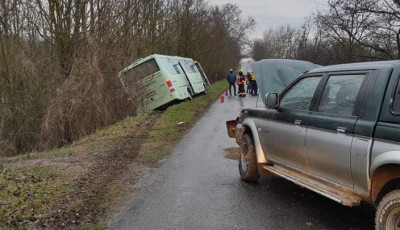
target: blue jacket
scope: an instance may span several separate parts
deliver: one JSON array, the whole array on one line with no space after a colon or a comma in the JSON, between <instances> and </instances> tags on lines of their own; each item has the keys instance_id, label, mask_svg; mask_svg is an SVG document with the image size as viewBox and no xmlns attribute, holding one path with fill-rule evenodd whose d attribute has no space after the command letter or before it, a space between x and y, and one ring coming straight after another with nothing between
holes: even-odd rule
<instances>
[{"instance_id":1,"label":"blue jacket","mask_svg":"<svg viewBox=\"0 0 400 230\"><path fill-rule=\"evenodd\" d=\"M236 77L235 73L231 72L233 73L230 72L227 77L227 81L230 83L235 83L236 81Z\"/></svg>"}]
</instances>

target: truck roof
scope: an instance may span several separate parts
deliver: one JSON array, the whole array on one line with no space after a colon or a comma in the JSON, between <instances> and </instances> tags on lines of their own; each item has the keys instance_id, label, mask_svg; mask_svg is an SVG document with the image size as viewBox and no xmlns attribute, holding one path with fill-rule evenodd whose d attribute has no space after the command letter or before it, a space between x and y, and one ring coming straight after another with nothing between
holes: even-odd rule
<instances>
[{"instance_id":1,"label":"truck roof","mask_svg":"<svg viewBox=\"0 0 400 230\"><path fill-rule=\"evenodd\" d=\"M311 73L327 72L344 71L348 71L367 70L381 69L392 68L395 66L400 65L400 60L393 60L389 61L385 61L367 62L354 63L344 64L335 65L319 67L308 72Z\"/></svg>"}]
</instances>

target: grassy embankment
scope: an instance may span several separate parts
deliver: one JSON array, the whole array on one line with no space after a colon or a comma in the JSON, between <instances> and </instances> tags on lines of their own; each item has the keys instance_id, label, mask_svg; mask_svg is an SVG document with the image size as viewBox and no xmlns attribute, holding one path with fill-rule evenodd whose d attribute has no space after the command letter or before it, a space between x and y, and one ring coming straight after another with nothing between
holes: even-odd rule
<instances>
[{"instance_id":1,"label":"grassy embankment","mask_svg":"<svg viewBox=\"0 0 400 230\"><path fill-rule=\"evenodd\" d=\"M207 96L196 97L193 101L181 103L170 107L162 113L158 112L146 113L136 117L129 117L109 127L103 129L68 146L47 152L31 153L11 158L0 158L0 228L34 228L38 227L51 228L65 227L70 228L105 228L107 222L105 217L111 213L124 195L132 192L133 187L128 185L137 178L140 171L146 168L157 167L159 160L171 153L174 146L210 106L221 94L226 86L226 82L219 82L213 85Z\"/></svg>"}]
</instances>

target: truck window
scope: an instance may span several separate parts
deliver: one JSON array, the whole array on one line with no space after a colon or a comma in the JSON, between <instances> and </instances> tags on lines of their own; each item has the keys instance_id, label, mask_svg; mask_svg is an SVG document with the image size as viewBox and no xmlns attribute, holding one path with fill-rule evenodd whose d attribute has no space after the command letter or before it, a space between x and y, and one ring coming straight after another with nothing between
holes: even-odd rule
<instances>
[{"instance_id":1,"label":"truck window","mask_svg":"<svg viewBox=\"0 0 400 230\"><path fill-rule=\"evenodd\" d=\"M290 88L288 92L282 97L279 108L282 108L300 110L309 110L309 108L311 104L312 99L320 81L321 77L308 77L310 78L305 78L296 83L294 86Z\"/></svg>"},{"instance_id":2,"label":"truck window","mask_svg":"<svg viewBox=\"0 0 400 230\"><path fill-rule=\"evenodd\" d=\"M366 75L336 75L334 76L330 76L324 90L318 109L319 112L324 112L329 113L349 116L353 115L353 112L358 94Z\"/></svg>"},{"instance_id":3,"label":"truck window","mask_svg":"<svg viewBox=\"0 0 400 230\"><path fill-rule=\"evenodd\" d=\"M399 79L394 96L392 100L392 104L391 106L392 108L391 107L392 112L396 114L396 115L400 114L400 77Z\"/></svg>"},{"instance_id":4,"label":"truck window","mask_svg":"<svg viewBox=\"0 0 400 230\"><path fill-rule=\"evenodd\" d=\"M140 64L129 70L124 74L123 79L125 87L131 87L137 83L140 80L146 77L159 71L160 71L160 69L158 65L154 59L150 59L150 60Z\"/></svg>"}]
</instances>

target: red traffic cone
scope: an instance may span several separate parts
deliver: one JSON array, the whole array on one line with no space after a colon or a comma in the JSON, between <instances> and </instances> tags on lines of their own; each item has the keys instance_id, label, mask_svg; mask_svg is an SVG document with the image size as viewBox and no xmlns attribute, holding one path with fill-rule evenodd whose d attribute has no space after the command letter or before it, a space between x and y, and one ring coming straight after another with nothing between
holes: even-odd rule
<instances>
[{"instance_id":1,"label":"red traffic cone","mask_svg":"<svg viewBox=\"0 0 400 230\"><path fill-rule=\"evenodd\" d=\"M228 89L225 89L225 96L228 96Z\"/></svg>"},{"instance_id":2,"label":"red traffic cone","mask_svg":"<svg viewBox=\"0 0 400 230\"><path fill-rule=\"evenodd\" d=\"M220 102L223 103L224 103L224 98L223 94L220 98Z\"/></svg>"}]
</instances>

